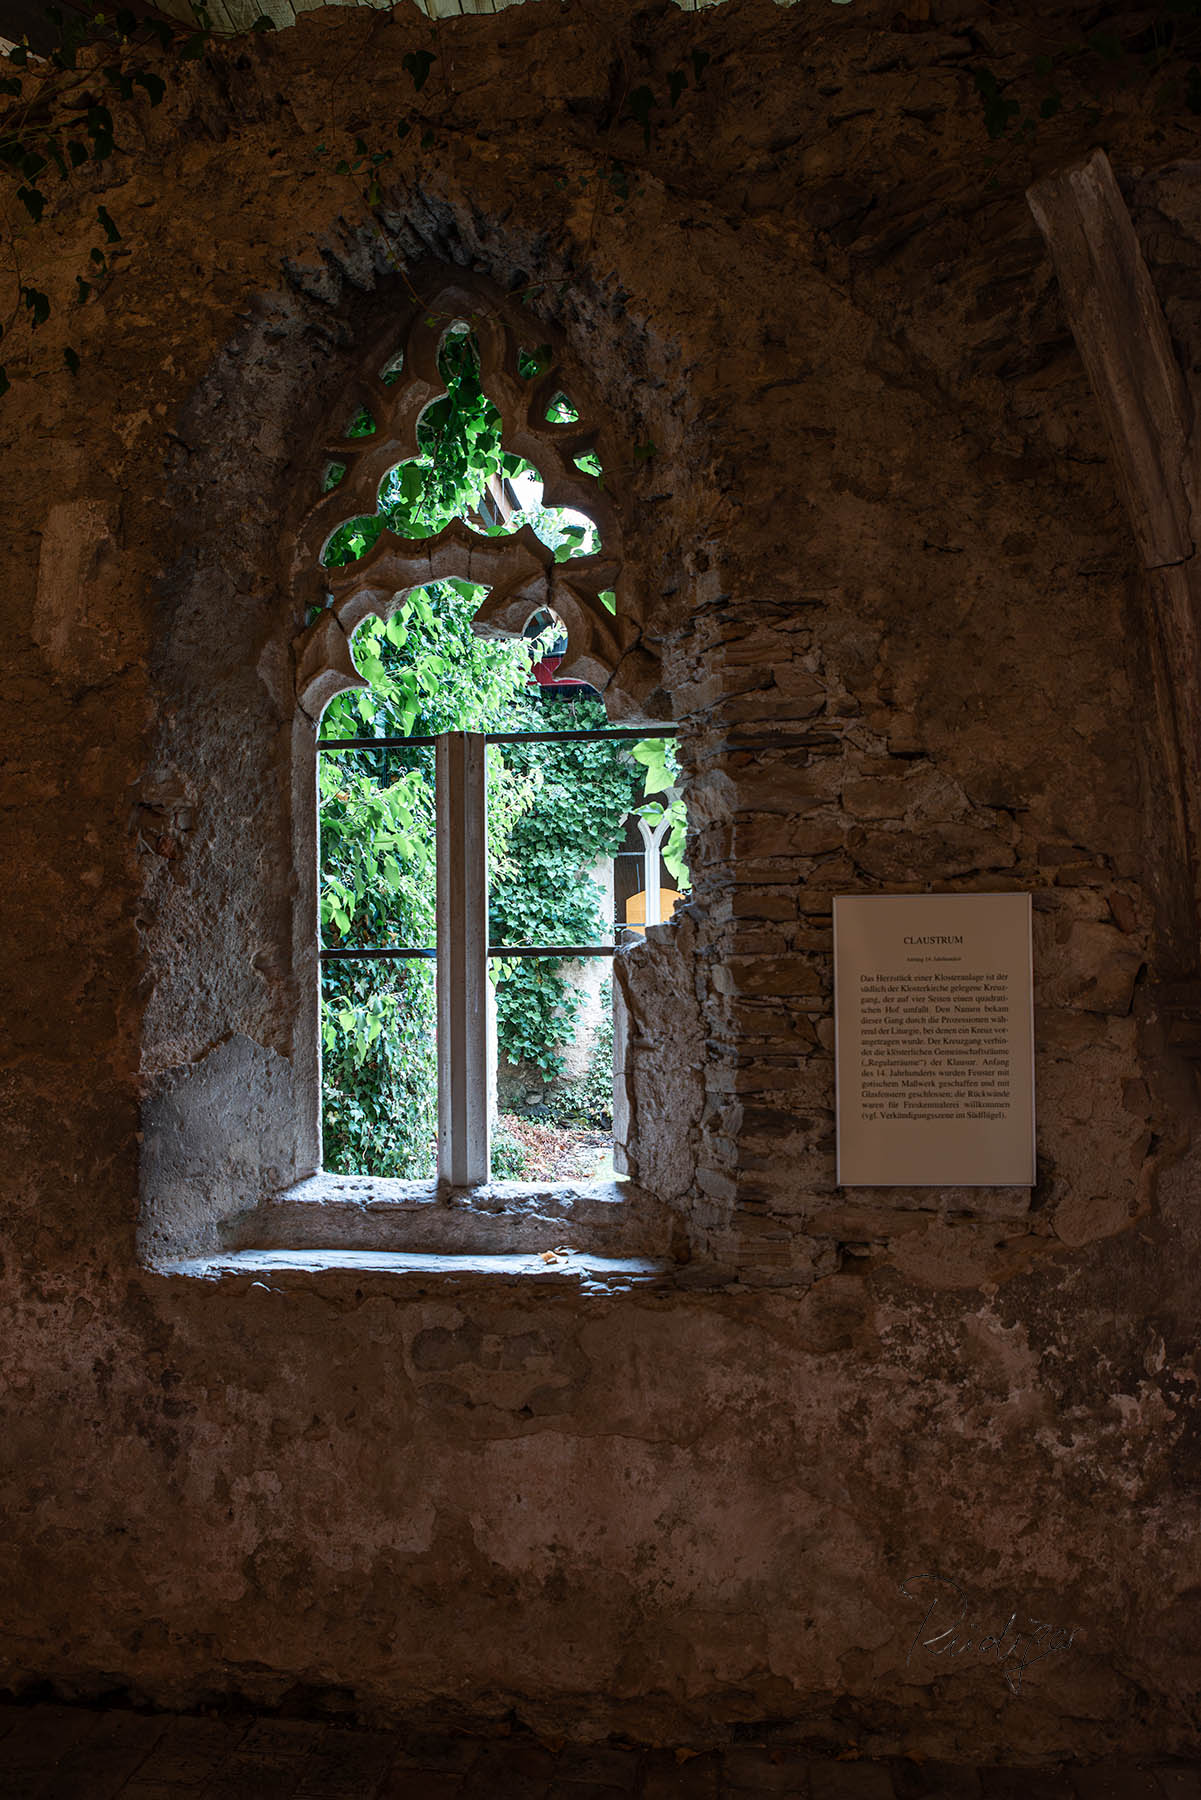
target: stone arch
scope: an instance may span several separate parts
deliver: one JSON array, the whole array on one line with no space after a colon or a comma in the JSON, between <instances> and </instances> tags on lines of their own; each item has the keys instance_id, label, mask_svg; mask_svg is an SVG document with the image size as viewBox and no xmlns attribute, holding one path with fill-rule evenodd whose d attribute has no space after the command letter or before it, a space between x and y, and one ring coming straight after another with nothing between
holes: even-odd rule
<instances>
[{"instance_id":1,"label":"stone arch","mask_svg":"<svg viewBox=\"0 0 1201 1800\"><path fill-rule=\"evenodd\" d=\"M149 1262L241 1242L249 1216L320 1166L317 956L316 719L332 694L357 682L349 636L364 616L396 605L406 589L448 573L489 582L481 627L514 631L545 597L572 630L575 668L601 688L611 716L641 723L671 716L660 671L661 620L645 616L638 571L666 521L631 507L631 419L593 394L639 383L646 330L588 286L576 282L566 300L571 332L605 344L599 383L590 383L563 332L486 279L440 262L382 274L356 242L290 288L257 292L179 410L160 519L173 556L158 582L149 753L139 804L189 822L173 857L147 860L139 925L147 977L141 1031L142 1129L139 1244ZM515 533L507 547L460 526L407 546L394 541L346 572L321 568L319 551L337 522L319 490L323 462L345 446L328 422L374 401L390 440L382 467L406 458L422 408L435 394L436 344L413 352L409 368L426 370L426 397L383 389L399 412L388 416L372 381L434 302L478 325L512 446L548 478L551 504L563 494L607 529L606 559L585 572L552 563L536 539ZM553 349L544 377L508 395L513 346ZM579 409L580 422L559 433L528 415L561 386ZM567 471L587 431L607 472L599 496ZM365 494L381 471L367 462L349 476ZM602 587L616 590L616 616L592 605ZM469 255L449 225L437 250ZM344 482L335 506L357 506Z\"/></svg>"},{"instance_id":2,"label":"stone arch","mask_svg":"<svg viewBox=\"0 0 1201 1800\"><path fill-rule=\"evenodd\" d=\"M602 694L611 717L636 717L661 690L658 661L641 642L636 586L623 563L619 506L612 485L578 468L575 459L597 448L605 434L585 377L569 365L561 338L484 278L431 266L409 278L399 316L372 344L343 403L368 408L377 428L368 439L328 433L313 460L328 457L345 466L345 476L309 508L296 533L289 580L298 611L310 615L319 608L295 643L297 701L314 723L336 693L364 685L354 663L350 640L366 616L387 617L412 588L447 577L465 578L490 589L473 622L483 636L519 636L532 612L543 607L559 615L569 638L561 672L587 681ZM470 324L479 346L482 386L502 419L502 446L539 470L547 504L581 512L595 523L603 541L599 552L560 565L530 529L490 537L457 520L427 539L403 540L387 529L367 556L345 569L324 569L321 555L333 532L347 520L375 512L381 483L390 469L419 455L418 426L427 407L445 391L437 357L448 330L459 320ZM530 336L547 339L542 373L523 378L518 359ZM566 387L580 409L574 422L549 420L550 403ZM618 603L611 614L599 596L614 589ZM400 362L400 378L387 384L382 372Z\"/></svg>"}]
</instances>

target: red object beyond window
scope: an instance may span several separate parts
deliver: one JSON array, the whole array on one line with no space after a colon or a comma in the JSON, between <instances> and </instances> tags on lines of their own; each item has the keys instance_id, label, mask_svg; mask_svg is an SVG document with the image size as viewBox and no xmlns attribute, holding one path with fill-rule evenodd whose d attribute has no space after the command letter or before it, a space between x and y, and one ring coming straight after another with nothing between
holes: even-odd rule
<instances>
[{"instance_id":1,"label":"red object beyond window","mask_svg":"<svg viewBox=\"0 0 1201 1800\"><path fill-rule=\"evenodd\" d=\"M530 678L536 685L562 687L589 685L578 678L560 678L556 673L564 657L560 654L547 656L532 665Z\"/></svg>"}]
</instances>

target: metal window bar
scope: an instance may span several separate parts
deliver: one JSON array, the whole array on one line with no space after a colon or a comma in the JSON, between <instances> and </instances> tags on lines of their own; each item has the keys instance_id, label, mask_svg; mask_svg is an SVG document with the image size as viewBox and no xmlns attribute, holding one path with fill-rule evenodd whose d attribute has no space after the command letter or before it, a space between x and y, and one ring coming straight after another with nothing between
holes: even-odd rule
<instances>
[{"instance_id":1,"label":"metal window bar","mask_svg":"<svg viewBox=\"0 0 1201 1800\"><path fill-rule=\"evenodd\" d=\"M618 947L613 944L598 945L530 946L489 946L486 951L487 957L555 957L576 958L590 956L612 956ZM341 948L323 949L320 954L322 960L436 959L437 951L432 947L388 947Z\"/></svg>"},{"instance_id":2,"label":"metal window bar","mask_svg":"<svg viewBox=\"0 0 1201 1800\"><path fill-rule=\"evenodd\" d=\"M614 727L591 729L572 729L550 732L481 733L485 743L555 742L571 740L582 741L596 741L614 738L652 739L679 736L679 727L666 725L640 727ZM360 749L385 750L437 746L438 736L412 736L408 737L375 737L351 739L316 739L318 752L326 753Z\"/></svg>"}]
</instances>

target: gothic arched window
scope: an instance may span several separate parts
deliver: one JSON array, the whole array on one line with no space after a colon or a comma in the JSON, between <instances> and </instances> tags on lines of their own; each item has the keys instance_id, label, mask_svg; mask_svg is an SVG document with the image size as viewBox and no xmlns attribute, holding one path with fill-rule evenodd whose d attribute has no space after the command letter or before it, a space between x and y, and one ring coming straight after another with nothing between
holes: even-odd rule
<instances>
[{"instance_id":1,"label":"gothic arched window","mask_svg":"<svg viewBox=\"0 0 1201 1800\"><path fill-rule=\"evenodd\" d=\"M355 663L352 640L365 619L391 620L414 592L445 582L470 583L484 595L471 624L484 637L522 637L536 620L554 620L567 637L554 660L554 682L589 684L619 719L637 717L656 685L656 665L643 648L627 600L618 510L596 457L602 433L574 375L565 385L562 355L541 324L490 287L443 271L418 285L388 339L374 346L366 373L344 404L349 430L324 444L323 492L301 524L293 569L293 592L308 621L296 646L297 704L314 728L336 696L369 686ZM475 1186L489 1179L489 1084L494 1053L488 1040L488 956L547 955L581 948L566 945L489 948L487 907L485 733L456 731L437 736L436 929L439 1178L453 1186ZM447 400L447 348L470 359L498 427L506 465L537 473L543 504L592 522L582 549L564 559L514 512L512 490L494 473L466 510L423 535L399 535L386 521L386 497L429 478L432 468L430 418ZM428 958L435 945L394 945L370 950L323 949L320 958ZM646 736L645 725L614 727L632 738ZM408 739L406 743L434 747L434 739ZM377 735L374 746L401 744Z\"/></svg>"}]
</instances>

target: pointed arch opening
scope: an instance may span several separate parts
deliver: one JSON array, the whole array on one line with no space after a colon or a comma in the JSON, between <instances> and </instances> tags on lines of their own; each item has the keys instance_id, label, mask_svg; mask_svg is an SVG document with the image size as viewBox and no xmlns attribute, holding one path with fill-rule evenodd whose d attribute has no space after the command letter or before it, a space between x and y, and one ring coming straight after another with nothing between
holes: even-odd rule
<instances>
[{"instance_id":1,"label":"pointed arch opening","mask_svg":"<svg viewBox=\"0 0 1201 1800\"><path fill-rule=\"evenodd\" d=\"M648 806L649 767L665 763L662 736L637 760L648 731L629 722L659 684L654 661L642 646L621 553L620 505L585 389L553 344L530 339L530 322L493 293L440 277L425 287L343 407L344 427L321 446L314 500L298 534L292 586L307 623L295 647L299 712L316 727L324 824L319 906L334 941L322 940L323 1050L345 1067L347 1033L364 1067L374 1048L411 1042L401 1091L386 1092L381 1104L401 1112L409 1160L399 1173L464 1188L489 1181L499 1018L503 1062L520 1069L522 1007L559 1003L571 1020L581 997L606 1012L609 961L599 982L596 961L644 933L678 894L663 871L666 840L683 838L675 789ZM602 851L601 915L568 914L577 931L538 931L528 910L508 905L503 876L512 826L534 807L545 774L531 748L560 738L589 753L587 808L612 812L594 847ZM348 841L336 808L370 814L374 850L394 892L417 890L398 935L395 916L382 926L389 941L362 946L363 914L352 916L371 881L352 894L326 853L331 838ZM361 1147L378 1094L348 1093L325 1082L326 1167L367 1175L399 1171L347 1167L346 1116L358 1117ZM546 699L592 702L592 712L538 731L526 705L508 722L495 702L531 686ZM436 614L454 619L452 657L397 658ZM443 674L478 685L477 703L438 707ZM377 769L391 757L384 780L355 778L352 757ZM565 965L577 970L570 1006L562 1007ZM354 969L370 959L385 969L367 983ZM628 874L635 856L649 873L641 885ZM621 913L615 916L615 873L621 866ZM416 1076L436 1059L436 1084Z\"/></svg>"}]
</instances>

